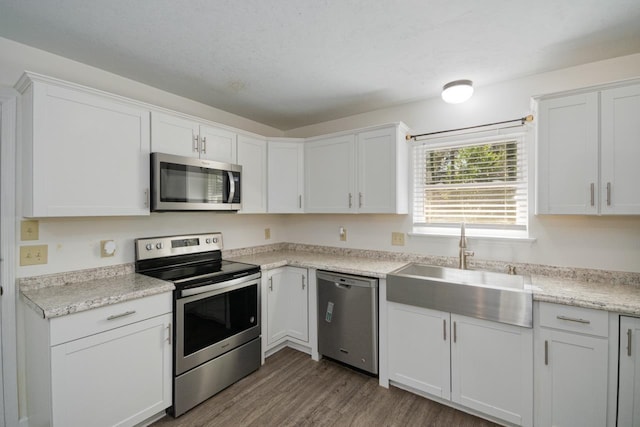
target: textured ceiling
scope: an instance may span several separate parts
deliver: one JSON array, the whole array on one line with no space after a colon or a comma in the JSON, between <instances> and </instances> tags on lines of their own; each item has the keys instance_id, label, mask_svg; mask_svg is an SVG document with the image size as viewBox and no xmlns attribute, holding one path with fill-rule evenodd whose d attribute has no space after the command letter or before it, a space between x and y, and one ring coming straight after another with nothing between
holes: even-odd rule
<instances>
[{"instance_id":1,"label":"textured ceiling","mask_svg":"<svg viewBox=\"0 0 640 427\"><path fill-rule=\"evenodd\" d=\"M64 56L284 130L437 95L445 82L463 78L472 80L477 87L500 81L589 62L640 52L640 0L410 0L15 0L0 0L0 36Z\"/></svg>"}]
</instances>

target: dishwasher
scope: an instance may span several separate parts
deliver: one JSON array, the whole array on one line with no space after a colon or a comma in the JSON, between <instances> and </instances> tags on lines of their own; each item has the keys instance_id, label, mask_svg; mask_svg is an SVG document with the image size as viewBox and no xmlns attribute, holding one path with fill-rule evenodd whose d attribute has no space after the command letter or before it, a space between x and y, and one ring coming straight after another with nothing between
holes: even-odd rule
<instances>
[{"instance_id":1,"label":"dishwasher","mask_svg":"<svg viewBox=\"0 0 640 427\"><path fill-rule=\"evenodd\" d=\"M324 271L317 271L318 302L318 349L320 354L373 374L378 374L378 279Z\"/></svg>"}]
</instances>

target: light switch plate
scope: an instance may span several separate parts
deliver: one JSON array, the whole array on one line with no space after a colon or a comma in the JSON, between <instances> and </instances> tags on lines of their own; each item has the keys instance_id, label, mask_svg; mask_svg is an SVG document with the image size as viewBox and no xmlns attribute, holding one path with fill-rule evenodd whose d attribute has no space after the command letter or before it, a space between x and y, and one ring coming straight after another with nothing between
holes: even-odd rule
<instances>
[{"instance_id":1,"label":"light switch plate","mask_svg":"<svg viewBox=\"0 0 640 427\"><path fill-rule=\"evenodd\" d=\"M347 232L346 228L341 226L339 229L339 233L340 241L347 241Z\"/></svg>"},{"instance_id":2,"label":"light switch plate","mask_svg":"<svg viewBox=\"0 0 640 427\"><path fill-rule=\"evenodd\" d=\"M20 246L20 266L36 265L43 264L47 264L48 260L48 245L33 245L29 246Z\"/></svg>"},{"instance_id":3,"label":"light switch plate","mask_svg":"<svg viewBox=\"0 0 640 427\"><path fill-rule=\"evenodd\" d=\"M269 240L271 237L271 235L270 228L265 228L264 230L264 234L265 240Z\"/></svg>"},{"instance_id":4,"label":"light switch plate","mask_svg":"<svg viewBox=\"0 0 640 427\"><path fill-rule=\"evenodd\" d=\"M36 220L22 220L21 223L21 228L20 233L22 241L30 241L39 239L39 222Z\"/></svg>"}]
</instances>

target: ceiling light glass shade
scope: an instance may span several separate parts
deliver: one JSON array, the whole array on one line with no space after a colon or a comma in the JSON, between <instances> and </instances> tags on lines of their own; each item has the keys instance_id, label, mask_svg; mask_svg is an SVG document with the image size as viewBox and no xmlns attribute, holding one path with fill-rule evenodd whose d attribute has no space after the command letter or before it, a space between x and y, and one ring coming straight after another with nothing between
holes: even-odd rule
<instances>
[{"instance_id":1,"label":"ceiling light glass shade","mask_svg":"<svg viewBox=\"0 0 640 427\"><path fill-rule=\"evenodd\" d=\"M472 96L473 92L472 80L456 80L458 81L453 81L444 85L442 93L442 98L445 102L454 104L461 103L466 101Z\"/></svg>"}]
</instances>

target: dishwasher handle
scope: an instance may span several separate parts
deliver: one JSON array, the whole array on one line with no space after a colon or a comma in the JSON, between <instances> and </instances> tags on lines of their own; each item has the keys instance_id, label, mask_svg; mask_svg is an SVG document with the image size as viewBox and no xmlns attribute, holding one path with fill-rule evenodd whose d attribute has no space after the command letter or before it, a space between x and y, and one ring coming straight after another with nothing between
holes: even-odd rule
<instances>
[{"instance_id":1,"label":"dishwasher handle","mask_svg":"<svg viewBox=\"0 0 640 427\"><path fill-rule=\"evenodd\" d=\"M338 288L347 290L351 289L352 286L351 285L343 284L336 282L334 282L334 285Z\"/></svg>"},{"instance_id":2,"label":"dishwasher handle","mask_svg":"<svg viewBox=\"0 0 640 427\"><path fill-rule=\"evenodd\" d=\"M378 286L378 279L361 276L322 271L317 271L316 275L319 286L321 282L325 282L325 286L333 284L337 287L343 289L348 289L352 287L377 288Z\"/></svg>"}]
</instances>

